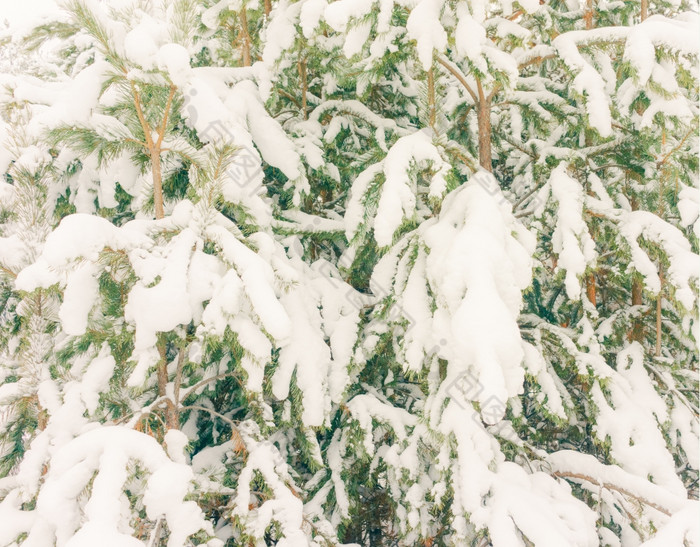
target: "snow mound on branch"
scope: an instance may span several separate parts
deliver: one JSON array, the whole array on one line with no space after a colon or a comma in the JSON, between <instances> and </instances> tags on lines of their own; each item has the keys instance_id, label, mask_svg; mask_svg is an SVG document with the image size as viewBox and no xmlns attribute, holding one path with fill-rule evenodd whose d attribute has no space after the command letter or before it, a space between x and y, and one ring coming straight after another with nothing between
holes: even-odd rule
<instances>
[{"instance_id":1,"label":"snow mound on branch","mask_svg":"<svg viewBox=\"0 0 700 547\"><path fill-rule=\"evenodd\" d=\"M514 218L491 173L479 172L466 183L446 196L438 219L429 220L397 242L375 267L370 286L375 294L381 298L393 293L396 299L394 321L403 322L403 343L398 348L400 358L408 371L417 371L436 357L448 361L447 373L437 396L431 403L436 420L444 399L448 396L459 399L462 405L478 400L487 423L495 423L503 417L506 400L522 391L524 353L517 321L522 303L521 291L530 284L533 238ZM464 378L473 379L474 389L463 389Z\"/></svg>"},{"instance_id":2,"label":"snow mound on branch","mask_svg":"<svg viewBox=\"0 0 700 547\"><path fill-rule=\"evenodd\" d=\"M580 299L581 287L579 277L583 275L587 266L593 264L596 257L595 244L589 232L583 217L584 198L583 189L580 184L567 173L567 164L563 162L552 172L548 183L554 199L558 202L558 208L556 225L552 240L553 249L559 256L558 266L566 271L565 285L568 297L575 300Z\"/></svg>"},{"instance_id":3,"label":"snow mound on branch","mask_svg":"<svg viewBox=\"0 0 700 547\"><path fill-rule=\"evenodd\" d=\"M439 195L446 187L445 178L450 169L449 164L443 160L437 148L432 142L430 134L425 131L419 131L399 138L388 151L386 158L375 167L371 166L358 177L352 189L352 196L348 207L346 231L349 235L356 230L360 222L360 205L369 185L377 174L380 165L384 178L381 193L373 223L375 239L380 246L387 246L391 244L394 234L404 220L412 218L416 211L416 184L413 170L429 168L431 175L430 190L433 195Z\"/></svg>"},{"instance_id":4,"label":"snow mound on branch","mask_svg":"<svg viewBox=\"0 0 700 547\"><path fill-rule=\"evenodd\" d=\"M75 547L93 546L94 542L137 547L145 544L132 537L128 522L131 512L124 490L129 462L138 462L150 476L143 494L143 502L150 519L163 516L170 532L168 546L173 547L183 544L188 537L201 529L213 534L211 525L195 502L183 500L191 488L190 484L193 474L189 466L171 461L156 440L148 435L120 426L96 426L57 448L51 456L47 474L37 499L35 510L19 512L18 500L14 496L6 497L0 505L0 517L4 523L11 516L25 516L14 529L28 532L27 542L38 545L53 544ZM86 502L78 495L92 483Z\"/></svg>"},{"instance_id":5,"label":"snow mound on branch","mask_svg":"<svg viewBox=\"0 0 700 547\"><path fill-rule=\"evenodd\" d=\"M531 254L534 243L530 234L515 220L508 205L498 199L500 190L493 195L486 188L499 188L491 174L479 172L445 199L437 222L424 224L421 230L429 252L426 263L427 279L432 292L436 295L437 308L433 316L434 343L440 339L440 333L446 334L446 343L438 345L437 355L449 362L444 384L445 388L466 374L473 374L483 389L477 396L470 394L465 399L478 400L482 408L482 415L489 424L501 419L507 399L521 392L523 377L522 361L524 356L517 320L522 304L521 292L529 285L531 278ZM501 409L493 413L488 405L495 400L502 401Z\"/></svg>"},{"instance_id":6,"label":"snow mound on branch","mask_svg":"<svg viewBox=\"0 0 700 547\"><path fill-rule=\"evenodd\" d=\"M133 360L137 363L127 382L129 386L139 386L145 381L148 369L160 359L156 346L159 333L168 332L194 321L198 335L223 336L227 328L234 332L244 352L240 365L246 372L246 387L252 393L262 393L264 370L272 358L273 349L279 348L279 365L272 379L272 392L279 400L288 398L292 376L296 371L296 383L304 395L302 420L306 426L319 426L325 423L331 411L331 402L339 402L350 380L348 374L361 308L352 287L343 281L336 268L324 260L309 268L299 257L288 257L283 246L266 233L257 231L246 242L228 219L219 213L213 213L215 221L202 225L201 209L183 200L169 218L153 221L135 220L119 228L99 217L78 214L66 217L50 237L45 250L36 262L21 271L15 287L28 291L58 283L65 288L59 315L65 333L74 336L85 334L92 313L100 299L98 280L106 271L101 256L117 253L127 259L136 279L125 298L124 318L135 328ZM219 249L218 256L202 252L206 242L214 243Z\"/></svg>"}]
</instances>

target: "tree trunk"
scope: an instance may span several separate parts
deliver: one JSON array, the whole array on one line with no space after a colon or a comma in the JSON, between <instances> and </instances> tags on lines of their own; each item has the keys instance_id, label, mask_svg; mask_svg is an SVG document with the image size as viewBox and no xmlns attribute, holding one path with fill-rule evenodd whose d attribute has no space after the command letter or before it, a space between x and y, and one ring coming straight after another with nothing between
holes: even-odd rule
<instances>
[{"instance_id":1,"label":"tree trunk","mask_svg":"<svg viewBox=\"0 0 700 547\"><path fill-rule=\"evenodd\" d=\"M596 286L595 273L589 273L586 277L586 292L588 299L593 305L595 307L597 304Z\"/></svg>"},{"instance_id":2,"label":"tree trunk","mask_svg":"<svg viewBox=\"0 0 700 547\"><path fill-rule=\"evenodd\" d=\"M151 152L152 173L153 185L154 199L155 215L156 219L160 219L164 218L164 212L162 182L162 177L160 155L160 151L156 149L152 149Z\"/></svg>"},{"instance_id":3,"label":"tree trunk","mask_svg":"<svg viewBox=\"0 0 700 547\"><path fill-rule=\"evenodd\" d=\"M481 91L481 87L479 84L480 97L477 114L478 119L479 141L479 160L480 166L490 172L492 172L491 143L491 138L492 132L490 116L491 105L491 101L489 97L485 97Z\"/></svg>"},{"instance_id":4,"label":"tree trunk","mask_svg":"<svg viewBox=\"0 0 700 547\"><path fill-rule=\"evenodd\" d=\"M643 303L643 290L642 281L635 277L632 281L632 306L641 306ZM632 328L628 336L629 341L633 341L642 342L644 335L644 327L642 318L636 318L633 322Z\"/></svg>"},{"instance_id":5,"label":"tree trunk","mask_svg":"<svg viewBox=\"0 0 700 547\"><path fill-rule=\"evenodd\" d=\"M156 219L160 219L164 218L164 213L161 164L160 160L161 148L165 135L170 111L177 87L171 83L170 89L163 116L162 122L158 130L157 140L154 143L151 127L146 118L143 111L141 98L138 90L135 84L131 81L131 90L135 109L144 134L145 143L142 143L147 151L150 157L152 165L152 174L154 198L154 206Z\"/></svg>"},{"instance_id":6,"label":"tree trunk","mask_svg":"<svg viewBox=\"0 0 700 547\"><path fill-rule=\"evenodd\" d=\"M301 101L302 113L304 120L308 120L307 103L307 91L308 87L307 80L307 63L306 59L300 59L298 62L298 70L300 77L302 88Z\"/></svg>"},{"instance_id":7,"label":"tree trunk","mask_svg":"<svg viewBox=\"0 0 700 547\"><path fill-rule=\"evenodd\" d=\"M157 366L157 371L158 393L159 397L167 397L168 373L167 369L168 365L167 356L167 343L164 336L160 335L158 341L157 348L160 356L160 360ZM165 421L167 429L179 429L179 415L177 407L171 399L167 398L165 403L166 407L165 412Z\"/></svg>"},{"instance_id":8,"label":"tree trunk","mask_svg":"<svg viewBox=\"0 0 700 547\"><path fill-rule=\"evenodd\" d=\"M586 0L586 7L584 13L585 29L589 30L593 28L593 0Z\"/></svg>"},{"instance_id":9,"label":"tree trunk","mask_svg":"<svg viewBox=\"0 0 700 547\"><path fill-rule=\"evenodd\" d=\"M429 119L429 124L435 133L436 113L435 83L434 80L433 68L431 67L428 72L428 97Z\"/></svg>"},{"instance_id":10,"label":"tree trunk","mask_svg":"<svg viewBox=\"0 0 700 547\"><path fill-rule=\"evenodd\" d=\"M635 276L632 280L631 295L631 302L632 306L639 306L643 305L643 288L642 281ZM644 329L643 320L641 317L634 320L632 327L628 335L628 340L633 341L642 342L644 335ZM638 210L638 204L636 199L633 196L630 200L631 209L634 211Z\"/></svg>"},{"instance_id":11,"label":"tree trunk","mask_svg":"<svg viewBox=\"0 0 700 547\"><path fill-rule=\"evenodd\" d=\"M643 301L642 297L643 289L641 280L634 278L632 284L632 306L642 305Z\"/></svg>"},{"instance_id":12,"label":"tree trunk","mask_svg":"<svg viewBox=\"0 0 700 547\"><path fill-rule=\"evenodd\" d=\"M243 66L251 66L252 62L251 61L252 58L251 53L251 43L252 41L249 33L248 26L247 16L245 7L243 7L240 12L241 31L243 34L242 53L243 57Z\"/></svg>"},{"instance_id":13,"label":"tree trunk","mask_svg":"<svg viewBox=\"0 0 700 547\"><path fill-rule=\"evenodd\" d=\"M662 290L660 290L657 297L656 308L656 335L655 356L660 358L661 354L661 342L662 310ZM663 276L660 270L659 275L663 284Z\"/></svg>"}]
</instances>

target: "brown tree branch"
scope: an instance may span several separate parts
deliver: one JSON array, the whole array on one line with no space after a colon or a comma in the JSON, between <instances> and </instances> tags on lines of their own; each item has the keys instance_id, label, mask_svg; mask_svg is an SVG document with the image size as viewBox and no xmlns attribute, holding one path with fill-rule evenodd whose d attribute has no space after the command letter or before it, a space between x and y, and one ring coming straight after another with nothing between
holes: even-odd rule
<instances>
[{"instance_id":1,"label":"brown tree branch","mask_svg":"<svg viewBox=\"0 0 700 547\"><path fill-rule=\"evenodd\" d=\"M141 98L134 82L130 81L131 90L138 118L145 136L147 150L148 150L152 165L152 175L155 213L156 219L160 219L164 218L164 213L162 187L162 177L160 161L160 154L159 145L154 144L151 132L151 128L143 112Z\"/></svg>"},{"instance_id":2,"label":"brown tree branch","mask_svg":"<svg viewBox=\"0 0 700 547\"><path fill-rule=\"evenodd\" d=\"M685 135L678 144L667 153L662 159L657 162L657 168L659 168L667 162L671 155L679 149L685 142L689 136L693 133L694 129L692 127Z\"/></svg>"},{"instance_id":3,"label":"brown tree branch","mask_svg":"<svg viewBox=\"0 0 700 547\"><path fill-rule=\"evenodd\" d=\"M307 92L308 88L307 83L307 64L306 59L302 59L298 61L298 69L301 81L302 88L301 89L301 108L304 121L308 119L307 102Z\"/></svg>"},{"instance_id":4,"label":"brown tree branch","mask_svg":"<svg viewBox=\"0 0 700 547\"><path fill-rule=\"evenodd\" d=\"M479 100L477 114L478 127L479 157L480 166L490 172L493 172L491 153L491 142L492 132L490 116L491 110L491 96L486 97L480 80L477 77L476 81Z\"/></svg>"},{"instance_id":5,"label":"brown tree branch","mask_svg":"<svg viewBox=\"0 0 700 547\"><path fill-rule=\"evenodd\" d=\"M158 131L158 138L156 143L156 147L159 151L165 134L167 124L172 103L177 87L171 83L170 88L169 94L166 103L165 110L162 122L160 127Z\"/></svg>"},{"instance_id":6,"label":"brown tree branch","mask_svg":"<svg viewBox=\"0 0 700 547\"><path fill-rule=\"evenodd\" d=\"M145 136L146 146L150 151L153 147L153 143L150 126L144 115L141 104L142 104L140 96L134 82L130 81L131 90L137 115L138 118Z\"/></svg>"},{"instance_id":7,"label":"brown tree branch","mask_svg":"<svg viewBox=\"0 0 700 547\"><path fill-rule=\"evenodd\" d=\"M428 72L427 76L428 78L428 96L429 118L429 124L435 131L436 115L436 107L435 86L433 69L432 65Z\"/></svg>"},{"instance_id":8,"label":"brown tree branch","mask_svg":"<svg viewBox=\"0 0 700 547\"><path fill-rule=\"evenodd\" d=\"M463 76L452 64L440 57L437 57L437 61L451 73L462 85L468 92L473 99L474 103L478 103L478 99L475 93L464 78Z\"/></svg>"},{"instance_id":9,"label":"brown tree branch","mask_svg":"<svg viewBox=\"0 0 700 547\"><path fill-rule=\"evenodd\" d=\"M554 54L549 54L551 55L539 56L535 57L517 66L520 70L532 64L537 64L547 60L553 59L558 56Z\"/></svg>"},{"instance_id":10,"label":"brown tree branch","mask_svg":"<svg viewBox=\"0 0 700 547\"><path fill-rule=\"evenodd\" d=\"M213 410L203 406L197 405L188 405L180 408L180 410L194 410L205 411L229 424L231 428L231 434L235 452L245 451L245 444L238 430L238 424L231 419Z\"/></svg>"},{"instance_id":11,"label":"brown tree branch","mask_svg":"<svg viewBox=\"0 0 700 547\"><path fill-rule=\"evenodd\" d=\"M657 503L640 496L636 495L624 488L608 482L600 482L593 477L580 473L579 473L561 471L552 473L556 476L567 479L571 479L589 482L589 483L599 485L604 488L615 491L634 499L665 514L665 515L672 516L673 512L672 510Z\"/></svg>"},{"instance_id":12,"label":"brown tree branch","mask_svg":"<svg viewBox=\"0 0 700 547\"><path fill-rule=\"evenodd\" d=\"M242 29L243 39L242 51L243 57L243 66L251 66L251 46L252 40L248 28L248 24L246 10L245 6L243 6L239 14Z\"/></svg>"}]
</instances>

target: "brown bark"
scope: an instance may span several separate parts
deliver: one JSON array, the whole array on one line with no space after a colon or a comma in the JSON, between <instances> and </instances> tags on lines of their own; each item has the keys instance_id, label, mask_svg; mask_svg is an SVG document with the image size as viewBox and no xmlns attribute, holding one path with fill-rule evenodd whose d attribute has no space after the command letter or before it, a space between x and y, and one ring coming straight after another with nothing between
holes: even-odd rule
<instances>
[{"instance_id":1,"label":"brown bark","mask_svg":"<svg viewBox=\"0 0 700 547\"><path fill-rule=\"evenodd\" d=\"M645 498L636 494L621 486L608 482L603 482L601 483L599 479L580 473L567 472L563 471L553 473L554 476L588 482L595 485L599 485L609 490L613 490L636 500L657 510L658 511L670 516L673 513L672 508L667 507L656 502Z\"/></svg>"},{"instance_id":2,"label":"brown bark","mask_svg":"<svg viewBox=\"0 0 700 547\"><path fill-rule=\"evenodd\" d=\"M444 67L458 80L471 96L474 101L477 111L477 115L479 135L479 160L480 166L492 173L491 145L492 127L491 129L490 111L493 98L497 89L496 87L487 97L484 93L480 80L476 80L477 84L478 96L457 69L450 63L442 58L438 57L436 61Z\"/></svg>"},{"instance_id":3,"label":"brown bark","mask_svg":"<svg viewBox=\"0 0 700 547\"><path fill-rule=\"evenodd\" d=\"M643 300L642 296L643 292L642 281L636 278L632 281L632 306L643 305Z\"/></svg>"},{"instance_id":4,"label":"brown bark","mask_svg":"<svg viewBox=\"0 0 700 547\"><path fill-rule=\"evenodd\" d=\"M240 12L241 31L243 38L242 46L243 66L251 66L251 45L252 41L249 33L248 26L247 16L245 7L243 7Z\"/></svg>"},{"instance_id":5,"label":"brown bark","mask_svg":"<svg viewBox=\"0 0 700 547\"><path fill-rule=\"evenodd\" d=\"M664 155L664 157L657 162L657 168L661 168L669 159L672 154L681 148L690 135L694 133L697 130L692 126L680 141L679 141L677 145ZM664 129L662 132L662 146L665 146L666 138L666 133Z\"/></svg>"},{"instance_id":6,"label":"brown bark","mask_svg":"<svg viewBox=\"0 0 700 547\"><path fill-rule=\"evenodd\" d=\"M435 88L433 68L431 67L428 73L428 85L429 119L429 125L435 130L436 117Z\"/></svg>"},{"instance_id":7,"label":"brown bark","mask_svg":"<svg viewBox=\"0 0 700 547\"><path fill-rule=\"evenodd\" d=\"M636 276L632 278L631 297L631 302L632 306L639 306L643 305L643 288L642 281ZM644 335L644 327L642 318L638 318L633 321L632 327L628 335L628 340L633 341L642 342ZM631 209L634 211L638 209L638 205L637 201L633 196L630 200Z\"/></svg>"},{"instance_id":8,"label":"brown bark","mask_svg":"<svg viewBox=\"0 0 700 547\"><path fill-rule=\"evenodd\" d=\"M642 318L636 318L633 322L632 328L628 334L628 339L631 341L636 341L641 343L644 337L644 327ZM635 277L632 282L632 287L631 294L633 306L641 306L643 303L643 288L641 280L640 280Z\"/></svg>"},{"instance_id":9,"label":"brown bark","mask_svg":"<svg viewBox=\"0 0 700 547\"><path fill-rule=\"evenodd\" d=\"M658 357L661 355L661 330L662 308L662 298L664 282L663 268L660 262L659 267L658 274L660 282L660 286L656 301L656 320L655 325L656 333L655 356ZM662 167L659 183L660 182L657 213L660 218L664 218L664 203L663 199L664 191L665 171ZM666 140L666 133L664 129L662 132L662 146L665 146Z\"/></svg>"},{"instance_id":10,"label":"brown bark","mask_svg":"<svg viewBox=\"0 0 700 547\"><path fill-rule=\"evenodd\" d=\"M505 18L511 21L512 21L516 19L525 13L524 10L521 9L516 11L513 14L508 17Z\"/></svg>"},{"instance_id":11,"label":"brown bark","mask_svg":"<svg viewBox=\"0 0 700 547\"><path fill-rule=\"evenodd\" d=\"M160 219L164 218L164 209L162 187L162 178L160 158L160 152L154 149L151 152L152 172L153 180L154 202L156 219Z\"/></svg>"},{"instance_id":12,"label":"brown bark","mask_svg":"<svg viewBox=\"0 0 700 547\"><path fill-rule=\"evenodd\" d=\"M658 274L660 282L660 287L656 302L656 333L655 356L660 358L661 354L661 331L662 309L662 299L664 283L663 265L659 261L659 267ZM664 206L665 181L667 173L663 165L670 154L658 165L661 169L659 180L660 185L659 190L657 213L659 217L663 219L665 215ZM666 144L666 133L665 128L662 131L662 150Z\"/></svg>"},{"instance_id":13,"label":"brown bark","mask_svg":"<svg viewBox=\"0 0 700 547\"><path fill-rule=\"evenodd\" d=\"M475 93L466 81L463 76L452 64L438 56L437 61L451 73L460 83L466 90L472 98L476 105L479 101Z\"/></svg>"},{"instance_id":14,"label":"brown bark","mask_svg":"<svg viewBox=\"0 0 700 547\"><path fill-rule=\"evenodd\" d=\"M480 166L490 172L492 172L491 143L492 130L490 117L491 105L491 96L485 96L480 80L477 79L477 87L479 99L477 113L479 137L479 160Z\"/></svg>"},{"instance_id":15,"label":"brown bark","mask_svg":"<svg viewBox=\"0 0 700 547\"><path fill-rule=\"evenodd\" d=\"M587 0L584 15L585 29L589 30L593 28L593 0Z\"/></svg>"},{"instance_id":16,"label":"brown bark","mask_svg":"<svg viewBox=\"0 0 700 547\"><path fill-rule=\"evenodd\" d=\"M49 417L48 411L42 407L39 401L38 395L35 394L30 400L35 405L37 412L37 429L42 432L46 427L48 423Z\"/></svg>"},{"instance_id":17,"label":"brown bark","mask_svg":"<svg viewBox=\"0 0 700 547\"><path fill-rule=\"evenodd\" d=\"M264 12L267 17L270 14L271 10L271 0L264 0Z\"/></svg>"},{"instance_id":18,"label":"brown bark","mask_svg":"<svg viewBox=\"0 0 700 547\"><path fill-rule=\"evenodd\" d=\"M660 358L661 354L661 340L662 306L662 290L660 290L657 297L656 306L656 335L655 356ZM661 281L661 285L663 288L663 274L660 270L659 275Z\"/></svg>"},{"instance_id":19,"label":"brown bark","mask_svg":"<svg viewBox=\"0 0 700 547\"><path fill-rule=\"evenodd\" d=\"M586 277L586 292L588 299L593 305L595 307L597 303L596 286L596 281L594 273L589 273Z\"/></svg>"},{"instance_id":20,"label":"brown bark","mask_svg":"<svg viewBox=\"0 0 700 547\"><path fill-rule=\"evenodd\" d=\"M644 21L648 16L648 0L641 0L641 21Z\"/></svg>"},{"instance_id":21,"label":"brown bark","mask_svg":"<svg viewBox=\"0 0 700 547\"><path fill-rule=\"evenodd\" d=\"M170 429L179 429L180 421L180 388L182 381L182 376L185 359L186 348L184 347L180 349L178 356L177 366L173 389L173 395L174 399L167 422Z\"/></svg>"},{"instance_id":22,"label":"brown bark","mask_svg":"<svg viewBox=\"0 0 700 547\"><path fill-rule=\"evenodd\" d=\"M156 147L152 137L151 129L150 125L146 119L142 107L142 100L134 82L132 80L131 85L132 95L136 112L144 134L146 147L152 162L152 175L154 195L154 203L156 219L160 219L164 217L162 198L162 182L160 164L160 154L156 151Z\"/></svg>"},{"instance_id":23,"label":"brown bark","mask_svg":"<svg viewBox=\"0 0 700 547\"><path fill-rule=\"evenodd\" d=\"M165 110L161 124L158 129L157 136L157 140L153 142L152 130L143 112L142 104L142 100L134 82L132 80L131 85L132 95L138 118L145 136L145 145L152 163L152 176L154 196L154 206L156 219L160 219L164 218L164 202L162 190L162 175L160 157L162 151L162 145L167 127L168 118L175 92L177 88L174 84L171 84L168 98L166 102Z\"/></svg>"},{"instance_id":24,"label":"brown bark","mask_svg":"<svg viewBox=\"0 0 700 547\"><path fill-rule=\"evenodd\" d=\"M167 429L179 429L179 415L177 407L173 401L167 397L168 373L167 368L168 364L167 359L167 342L163 336L159 336L157 347L160 357L157 369L158 395L165 398L165 421Z\"/></svg>"},{"instance_id":25,"label":"brown bark","mask_svg":"<svg viewBox=\"0 0 700 547\"><path fill-rule=\"evenodd\" d=\"M479 105L478 116L479 140L479 160L480 166L492 173L491 146L491 132L490 109L488 104L483 105Z\"/></svg>"},{"instance_id":26,"label":"brown bark","mask_svg":"<svg viewBox=\"0 0 700 547\"><path fill-rule=\"evenodd\" d=\"M307 79L307 64L306 59L303 59L298 62L298 69L301 81L302 86L301 107L304 120L308 120L307 101L307 92L308 88Z\"/></svg>"}]
</instances>

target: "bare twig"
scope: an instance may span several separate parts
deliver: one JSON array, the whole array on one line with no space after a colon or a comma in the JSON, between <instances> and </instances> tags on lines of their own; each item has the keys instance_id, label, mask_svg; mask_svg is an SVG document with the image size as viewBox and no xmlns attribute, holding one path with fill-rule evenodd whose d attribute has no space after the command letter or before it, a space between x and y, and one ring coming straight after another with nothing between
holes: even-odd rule
<instances>
[{"instance_id":1,"label":"bare twig","mask_svg":"<svg viewBox=\"0 0 700 547\"><path fill-rule=\"evenodd\" d=\"M669 159L672 154L676 151L684 144L687 139L693 132L693 128L691 128L677 145L666 154L662 159L657 162L657 168L661 167Z\"/></svg>"},{"instance_id":2,"label":"bare twig","mask_svg":"<svg viewBox=\"0 0 700 547\"><path fill-rule=\"evenodd\" d=\"M245 444L238 430L238 424L231 419L209 408L199 405L188 405L180 408L180 410L198 410L206 412L224 421L230 425L233 445L236 452L240 452L245 450Z\"/></svg>"},{"instance_id":3,"label":"bare twig","mask_svg":"<svg viewBox=\"0 0 700 547\"><path fill-rule=\"evenodd\" d=\"M562 471L552 473L556 476L567 479L571 479L588 482L592 484L601 485L606 489L616 491L624 495L634 499L667 515L672 516L673 512L672 510L646 498L639 496L620 486L607 482L601 482L593 477L581 473L577 473Z\"/></svg>"},{"instance_id":4,"label":"bare twig","mask_svg":"<svg viewBox=\"0 0 700 547\"><path fill-rule=\"evenodd\" d=\"M160 538L162 531L162 516L158 516L155 527L151 535L149 540L148 547L154 547L159 544Z\"/></svg>"},{"instance_id":5,"label":"bare twig","mask_svg":"<svg viewBox=\"0 0 700 547\"><path fill-rule=\"evenodd\" d=\"M193 386L188 389L186 393L182 396L181 400L185 400L193 393L198 389L204 385L210 382L222 379L228 377L234 377L240 384L240 380L235 376L235 372L227 372L211 377L202 380Z\"/></svg>"},{"instance_id":6,"label":"bare twig","mask_svg":"<svg viewBox=\"0 0 700 547\"><path fill-rule=\"evenodd\" d=\"M243 37L243 45L242 49L243 59L243 66L251 66L251 46L252 40L250 34L249 34L247 17L245 4L241 9L239 14L241 26L241 30Z\"/></svg>"},{"instance_id":7,"label":"bare twig","mask_svg":"<svg viewBox=\"0 0 700 547\"><path fill-rule=\"evenodd\" d=\"M308 119L307 102L307 64L306 59L300 59L298 62L298 69L301 81L301 108L304 121Z\"/></svg>"}]
</instances>

